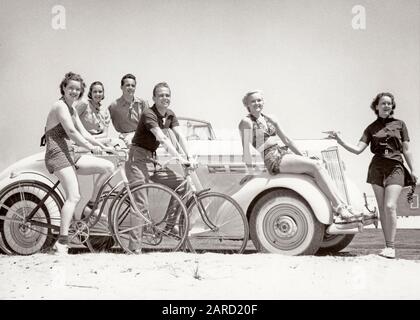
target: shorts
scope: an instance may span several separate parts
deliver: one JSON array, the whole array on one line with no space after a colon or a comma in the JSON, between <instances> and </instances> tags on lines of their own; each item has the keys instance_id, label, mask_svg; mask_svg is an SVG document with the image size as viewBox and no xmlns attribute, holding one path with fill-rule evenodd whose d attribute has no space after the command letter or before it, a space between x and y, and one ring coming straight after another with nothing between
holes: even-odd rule
<instances>
[{"instance_id":1,"label":"shorts","mask_svg":"<svg viewBox=\"0 0 420 320\"><path fill-rule=\"evenodd\" d=\"M382 158L378 158L374 157L371 162L369 166L367 180L368 183L378 185L384 187L391 185L399 185L403 187L409 185L407 177L408 172L404 165L398 161Z\"/></svg>"},{"instance_id":2,"label":"shorts","mask_svg":"<svg viewBox=\"0 0 420 320\"><path fill-rule=\"evenodd\" d=\"M270 174L273 175L280 173L280 164L282 159L286 154L290 153L287 146L281 147L278 145L273 145L264 150L264 162L267 169Z\"/></svg>"}]
</instances>

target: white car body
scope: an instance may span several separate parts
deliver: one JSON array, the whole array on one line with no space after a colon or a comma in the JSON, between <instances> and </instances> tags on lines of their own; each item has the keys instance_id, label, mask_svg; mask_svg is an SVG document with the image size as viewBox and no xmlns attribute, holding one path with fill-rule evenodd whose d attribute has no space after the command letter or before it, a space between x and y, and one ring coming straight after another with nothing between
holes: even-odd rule
<instances>
[{"instance_id":1,"label":"white car body","mask_svg":"<svg viewBox=\"0 0 420 320\"><path fill-rule=\"evenodd\" d=\"M333 212L329 201L310 176L298 174L279 174L274 176L267 173L259 155L255 151L256 166L257 170L251 176L242 162L242 149L240 140L217 140L209 122L185 118L180 118L181 125L187 138L191 153L197 155L197 159L200 165L197 171L202 187L225 193L233 197L239 203L249 220L258 200L269 192L279 190L287 190L294 193L306 201L317 221L326 231L325 235L329 235L338 242L337 237L331 235L342 234L338 238L344 239L347 233L351 235L359 232L360 226L347 230L337 230L333 223ZM56 183L57 179L54 175L48 173L44 163L44 151L25 158L8 167L0 173L0 209L5 200L1 198L8 186L19 181L37 181L51 187ZM366 210L362 194L347 175L339 158L337 163L332 165L340 171L340 179L335 178L335 182L350 204L355 210L361 212ZM331 141L323 140L297 140L297 145L309 155L315 155L321 158L321 150L332 149L333 153L338 155L337 149ZM288 254L306 254L308 251L290 250L277 250L269 245L265 246L256 245L258 250ZM81 178L81 194L87 199L91 191L91 178ZM284 229L295 228L294 223L280 216L280 220L284 222ZM254 238L264 231L258 225L250 227L255 229L251 234ZM164 160L170 157L161 147L158 151L158 157ZM64 193L59 184L57 194L64 203ZM0 246L5 252L9 251L0 236ZM253 219L258 223L258 217Z\"/></svg>"}]
</instances>

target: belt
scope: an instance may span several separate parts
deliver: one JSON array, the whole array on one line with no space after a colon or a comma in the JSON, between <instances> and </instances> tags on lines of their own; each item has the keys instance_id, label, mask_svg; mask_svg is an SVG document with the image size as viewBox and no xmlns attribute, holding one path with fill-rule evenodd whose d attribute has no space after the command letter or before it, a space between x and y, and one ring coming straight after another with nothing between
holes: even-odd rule
<instances>
[{"instance_id":1,"label":"belt","mask_svg":"<svg viewBox=\"0 0 420 320\"><path fill-rule=\"evenodd\" d=\"M150 152L154 152L148 149L143 146L136 143L133 143L130 145L141 148Z\"/></svg>"},{"instance_id":2,"label":"belt","mask_svg":"<svg viewBox=\"0 0 420 320\"><path fill-rule=\"evenodd\" d=\"M136 143L133 143L130 145L138 148L140 148L151 153L153 158L156 158L157 156L156 151L152 151Z\"/></svg>"}]
</instances>

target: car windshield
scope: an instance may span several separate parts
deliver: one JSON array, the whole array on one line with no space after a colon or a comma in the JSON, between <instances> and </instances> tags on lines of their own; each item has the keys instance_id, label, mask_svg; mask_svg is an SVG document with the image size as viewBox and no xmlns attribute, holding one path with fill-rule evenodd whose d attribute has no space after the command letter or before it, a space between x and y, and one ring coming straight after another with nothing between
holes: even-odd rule
<instances>
[{"instance_id":1,"label":"car windshield","mask_svg":"<svg viewBox=\"0 0 420 320\"><path fill-rule=\"evenodd\" d=\"M215 140L215 135L211 126L211 124L205 121L196 120L185 118L178 118L180 124L179 128L181 132L186 138L188 140Z\"/></svg>"}]
</instances>

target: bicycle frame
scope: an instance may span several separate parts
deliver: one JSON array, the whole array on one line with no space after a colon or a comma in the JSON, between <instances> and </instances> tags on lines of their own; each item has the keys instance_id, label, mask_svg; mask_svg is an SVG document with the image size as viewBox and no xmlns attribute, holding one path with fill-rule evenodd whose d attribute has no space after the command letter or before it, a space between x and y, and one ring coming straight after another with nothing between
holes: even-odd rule
<instances>
[{"instance_id":1,"label":"bicycle frame","mask_svg":"<svg viewBox=\"0 0 420 320\"><path fill-rule=\"evenodd\" d=\"M205 212L205 208L203 208L202 203L198 201L198 196L211 190L209 189L211 188L203 189L198 192L196 186L191 177L191 172L195 172L195 168L187 167L181 164L184 172L184 181L173 191L177 192L185 185L186 189L185 193L181 198L188 208L193 200L199 209L200 215L203 221L211 230L215 230L217 227L210 221Z\"/></svg>"}]
</instances>

